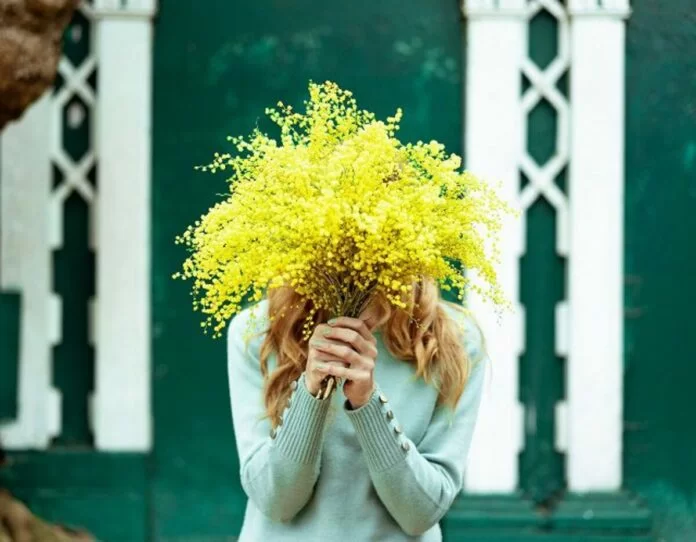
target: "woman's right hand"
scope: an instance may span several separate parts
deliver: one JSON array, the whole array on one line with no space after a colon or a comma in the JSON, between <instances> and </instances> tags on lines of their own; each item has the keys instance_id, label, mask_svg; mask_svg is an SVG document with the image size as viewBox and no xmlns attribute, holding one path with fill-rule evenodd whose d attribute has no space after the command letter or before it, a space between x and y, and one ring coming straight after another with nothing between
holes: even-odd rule
<instances>
[{"instance_id":1,"label":"woman's right hand","mask_svg":"<svg viewBox=\"0 0 696 542\"><path fill-rule=\"evenodd\" d=\"M346 363L338 360L326 353L316 348L316 343L334 343L338 345L342 343L325 338L324 332L329 332L332 328L327 323L317 325L310 339L308 347L308 356L305 371L305 384L309 392L316 397L322 387L322 382L326 377L326 371L322 372L320 369L323 365L332 364L346 367Z\"/></svg>"}]
</instances>

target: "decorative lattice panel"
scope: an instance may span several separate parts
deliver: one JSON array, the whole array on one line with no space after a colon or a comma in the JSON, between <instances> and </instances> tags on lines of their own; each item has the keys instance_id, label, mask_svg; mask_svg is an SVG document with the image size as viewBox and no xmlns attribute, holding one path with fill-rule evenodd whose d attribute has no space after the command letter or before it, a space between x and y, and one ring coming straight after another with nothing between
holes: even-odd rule
<instances>
[{"instance_id":1,"label":"decorative lattice panel","mask_svg":"<svg viewBox=\"0 0 696 542\"><path fill-rule=\"evenodd\" d=\"M47 448L51 446L93 446L102 450L143 451L151 445L150 387L149 294L149 219L152 22L156 6L153 0L95 0L81 4L64 34L63 51L54 88L29 109L21 121L8 128L0 139L0 152L17 160L0 162L3 250L0 254L0 287L22 294L16 420L0 422L0 439L10 449ZM11 413L13 405L0 407Z\"/></svg>"},{"instance_id":2,"label":"decorative lattice panel","mask_svg":"<svg viewBox=\"0 0 696 542\"><path fill-rule=\"evenodd\" d=\"M95 128L97 55L95 45L93 10L90 4L83 3L75 13L64 37L64 52L59 64L58 75L52 99L52 132L50 154L53 176L50 197L50 249L53 254L53 357L54 383L62 392L62 431L56 442L62 444L87 444L90 440L88 401L94 378L94 355L90 330L91 306L95 288L95 270L96 178Z\"/></svg>"},{"instance_id":3,"label":"decorative lattice panel","mask_svg":"<svg viewBox=\"0 0 696 542\"><path fill-rule=\"evenodd\" d=\"M564 358L567 353L566 337L567 307L566 262L569 255L569 202L567 194L567 169L569 162L569 132L570 106L566 89L570 60L569 22L565 6L557 0L537 0L527 3L528 50L521 65L522 86L521 109L523 142L520 160L520 183L519 204L526 226L520 262L520 300L525 308L525 348L520 360L520 397L525 406L525 446L520 458L520 485L538 501L544 501L564 487L563 458L555 448L557 428L555 414L564 391Z\"/></svg>"}]
</instances>

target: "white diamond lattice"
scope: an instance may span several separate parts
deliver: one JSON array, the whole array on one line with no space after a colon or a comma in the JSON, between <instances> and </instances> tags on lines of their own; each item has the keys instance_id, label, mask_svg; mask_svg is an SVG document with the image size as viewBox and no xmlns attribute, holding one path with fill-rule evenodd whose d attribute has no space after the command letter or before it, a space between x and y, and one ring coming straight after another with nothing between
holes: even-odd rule
<instances>
[{"instance_id":1,"label":"white diamond lattice","mask_svg":"<svg viewBox=\"0 0 696 542\"><path fill-rule=\"evenodd\" d=\"M65 54L60 59L58 71L64 82L63 86L52 96L52 137L51 160L62 176L62 181L51 191L51 250L59 250L62 246L64 206L66 200L73 192L77 192L90 207L91 224L96 224L94 213L95 191L87 178L96 161L93 135L94 127L96 95L87 81L97 67L97 58L94 46L93 32L90 36L89 53L76 67ZM91 121L88 150L75 161L65 150L63 134L79 128L78 115L83 122L86 111L78 111L75 104L69 107L67 118L67 126L64 126L63 110L73 97L79 97L89 110ZM92 26L93 10L89 4L83 3L78 9L87 20ZM86 39L84 32L69 33L70 39L77 41ZM93 249L95 245L91 240L90 244Z\"/></svg>"},{"instance_id":2,"label":"white diamond lattice","mask_svg":"<svg viewBox=\"0 0 696 542\"><path fill-rule=\"evenodd\" d=\"M51 136L50 161L60 174L60 181L51 188L49 203L49 250L54 251L60 250L64 243L63 235L64 229L65 203L73 193L77 193L89 208L89 247L95 251L96 199L96 193L88 177L96 162L94 129L96 112L96 95L88 80L98 66L94 35L94 11L90 3L84 2L77 9L84 18L84 22L92 31L87 33L80 25L74 25L65 37L76 45L88 38L87 49L88 53L74 64L66 53L59 60L58 73L64 83L51 97ZM62 340L63 319L62 314L62 300L59 294L52 292L50 298L50 337L52 346L57 346ZM66 150L66 139L82 128L87 118L91 120L87 137L87 148L83 154L74 158ZM88 305L88 338L92 342L92 323L91 312L93 300ZM78 102L70 103L73 98L80 98Z\"/></svg>"},{"instance_id":3,"label":"white diamond lattice","mask_svg":"<svg viewBox=\"0 0 696 542\"><path fill-rule=\"evenodd\" d=\"M525 57L522 63L522 71L531 84L522 97L522 130L524 142L520 168L529 181L520 194L520 208L525 212L542 196L553 206L557 217L556 247L559 256L568 257L568 199L558 187L555 180L561 171L567 166L569 158L569 128L570 106L568 101L557 88L557 83L570 66L569 35L569 23L565 8L558 0L537 0L529 3L527 16L530 21L540 10L544 9L557 19L559 39L557 55L543 71L529 58ZM527 123L531 112L543 99L547 100L556 111L558 121L554 155L544 164L538 165L527 151Z\"/></svg>"},{"instance_id":4,"label":"white diamond lattice","mask_svg":"<svg viewBox=\"0 0 696 542\"><path fill-rule=\"evenodd\" d=\"M520 280L541 280L537 277L520 277L520 260L527 251L527 216L535 205L548 203L555 218L555 253L568 261L564 295L555 308L555 353L565 359L566 397L555 405L555 449L566 454L567 486L581 490L613 490L621 485L621 280L622 192L616 186L623 181L623 95L624 19L630 15L629 0L461 0L467 22L466 143L468 167L492 178L502 179L505 196L520 206L521 218L502 231L503 255L499 273L516 308L515 315L496 328L486 307L472 296L470 303L488 326L486 330L499 372L495 391L483 402L465 488L482 493L514 491L518 483L518 456L525 438L518 432L518 387L519 357L525 352L525 311L520 302ZM536 64L527 51L537 29L535 17L543 10L555 19L558 43L553 60ZM528 139L543 135L537 133L536 114L542 105L552 108L556 122L552 151L541 157L531 152ZM610 449L610 459L598 470L597 446L589 436L600 436ZM572 65L573 74L567 89L573 103L557 88ZM591 418L588 412L599 403L603 412ZM567 192L557 184L560 174L567 178ZM520 74L530 84L519 93ZM528 425L536 425L534 413L526 412ZM520 189L520 175L529 182ZM505 431L487 430L493 425ZM606 403L613 405L607 416ZM594 382L601 371L602 382Z\"/></svg>"}]
</instances>

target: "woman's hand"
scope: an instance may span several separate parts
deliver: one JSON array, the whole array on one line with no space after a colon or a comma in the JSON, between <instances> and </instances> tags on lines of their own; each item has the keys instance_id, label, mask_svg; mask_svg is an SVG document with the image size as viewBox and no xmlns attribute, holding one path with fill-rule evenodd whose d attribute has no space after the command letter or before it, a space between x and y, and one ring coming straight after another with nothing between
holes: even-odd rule
<instances>
[{"instance_id":1,"label":"woman's hand","mask_svg":"<svg viewBox=\"0 0 696 542\"><path fill-rule=\"evenodd\" d=\"M321 375L320 384L324 377L329 375L344 379L343 391L352 408L356 409L363 405L370 399L375 387L373 374L377 355L376 340L365 322L361 319L345 317L340 317L327 324L318 326L309 346L315 351L313 369Z\"/></svg>"},{"instance_id":2,"label":"woman's hand","mask_svg":"<svg viewBox=\"0 0 696 542\"><path fill-rule=\"evenodd\" d=\"M310 339L309 344L307 361L305 371L305 384L309 392L316 397L322 388L322 382L326 378L328 373L323 369L326 366L336 365L342 368L345 367L345 363L336 357L326 353L325 351L318 348L318 343L324 341L325 336L324 332L330 332L331 328L328 324L319 324L315 329Z\"/></svg>"}]
</instances>

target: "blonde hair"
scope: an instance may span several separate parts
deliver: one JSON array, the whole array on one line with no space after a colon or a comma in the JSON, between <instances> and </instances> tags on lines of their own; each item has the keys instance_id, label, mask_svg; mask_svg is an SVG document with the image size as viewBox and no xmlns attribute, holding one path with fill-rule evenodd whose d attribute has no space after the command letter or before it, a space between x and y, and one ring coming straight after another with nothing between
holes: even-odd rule
<instances>
[{"instance_id":1,"label":"blonde hair","mask_svg":"<svg viewBox=\"0 0 696 542\"><path fill-rule=\"evenodd\" d=\"M406 300L408 309L395 308L384 296L374 294L363 314L373 330L381 327L383 341L388 350L394 357L415 366L415 375L434 385L439 390L438 403L454 408L463 392L468 378L470 362L463 344L461 329L447 314L439 303L443 302L463 312L462 306L441 299L437 285L431 279L422 279L413 285L413 289ZM268 291L270 323L260 350L260 365L264 380L264 402L267 416L274 427L278 425L282 411L291 392L290 383L301 375L305 368L307 360L307 343L302 340L303 324L312 306L310 301L303 302L301 298L292 288L282 287ZM323 310L317 310L314 316L314 326L326 321L328 314ZM276 368L269 374L268 359L275 351L277 360Z\"/></svg>"}]
</instances>

